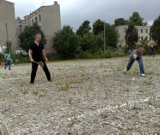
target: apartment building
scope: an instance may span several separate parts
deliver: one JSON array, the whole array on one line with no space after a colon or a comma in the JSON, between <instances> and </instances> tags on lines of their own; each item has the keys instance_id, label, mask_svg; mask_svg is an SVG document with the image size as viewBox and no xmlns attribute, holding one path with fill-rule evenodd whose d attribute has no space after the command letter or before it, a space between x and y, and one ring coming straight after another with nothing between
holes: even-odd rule
<instances>
[{"instance_id":1,"label":"apartment building","mask_svg":"<svg viewBox=\"0 0 160 135\"><path fill-rule=\"evenodd\" d=\"M12 51L15 50L17 45L16 30L15 25L16 27L15 18L15 14L14 3L3 0L0 0L0 49L3 50L6 46L6 42L8 41L12 43L11 47Z\"/></svg>"},{"instance_id":2,"label":"apartment building","mask_svg":"<svg viewBox=\"0 0 160 135\"><path fill-rule=\"evenodd\" d=\"M24 16L24 19L20 19L20 18L15 19L15 12L14 3L8 1L2 0L0 0L0 54L2 49L3 52L3 48L6 48L6 42L9 41L13 44L11 46L11 50L14 54L17 49L20 49L19 44L19 34L24 30L25 26L29 26L33 24L35 22L37 22L39 26L40 26L46 37L47 42L46 45L46 49L48 53L53 52L53 38L55 34L55 32L60 30L62 28L61 27L60 6L56 0L52 5L42 6L36 10L32 12L28 15Z\"/></svg>"},{"instance_id":3,"label":"apartment building","mask_svg":"<svg viewBox=\"0 0 160 135\"><path fill-rule=\"evenodd\" d=\"M17 33L18 36L24 29L26 25L30 26L34 23L36 22L41 28L41 29L44 33L46 37L47 42L46 45L46 51L49 53L53 52L53 38L55 34L55 32L60 30L61 28L61 23L60 10L60 6L56 0L53 5L43 6L42 6L33 12L28 15L27 14L24 18L24 20L19 19L19 17L16 21L16 25Z\"/></svg>"},{"instance_id":4,"label":"apartment building","mask_svg":"<svg viewBox=\"0 0 160 135\"><path fill-rule=\"evenodd\" d=\"M150 30L151 26L136 26L136 27L138 31L138 35L139 39L138 43L139 42L145 39L148 41L152 40L151 39L150 34ZM126 32L128 28L128 26L126 25L122 25L124 26L117 26L116 29L118 30L119 36L119 40L118 45L119 47L124 46L126 46L126 42L125 38Z\"/></svg>"}]
</instances>

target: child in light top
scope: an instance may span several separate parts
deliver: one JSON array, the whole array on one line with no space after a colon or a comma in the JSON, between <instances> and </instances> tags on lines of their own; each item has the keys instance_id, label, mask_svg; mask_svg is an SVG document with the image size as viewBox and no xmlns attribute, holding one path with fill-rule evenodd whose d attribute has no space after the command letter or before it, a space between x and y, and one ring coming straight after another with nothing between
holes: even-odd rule
<instances>
[{"instance_id":1,"label":"child in light top","mask_svg":"<svg viewBox=\"0 0 160 135\"><path fill-rule=\"evenodd\" d=\"M8 66L9 70L11 70L11 55L8 49L7 52L4 57L5 57L6 61L5 70Z\"/></svg>"}]
</instances>

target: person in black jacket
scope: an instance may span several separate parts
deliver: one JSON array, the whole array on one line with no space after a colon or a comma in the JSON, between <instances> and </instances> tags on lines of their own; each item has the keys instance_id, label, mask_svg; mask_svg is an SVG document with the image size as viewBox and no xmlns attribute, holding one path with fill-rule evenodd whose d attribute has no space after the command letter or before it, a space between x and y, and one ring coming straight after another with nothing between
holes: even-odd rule
<instances>
[{"instance_id":1,"label":"person in black jacket","mask_svg":"<svg viewBox=\"0 0 160 135\"><path fill-rule=\"evenodd\" d=\"M152 44L150 47L150 56L154 56L153 57L155 56L154 50L154 46Z\"/></svg>"},{"instance_id":2,"label":"person in black jacket","mask_svg":"<svg viewBox=\"0 0 160 135\"><path fill-rule=\"evenodd\" d=\"M48 81L51 82L51 76L47 66L45 62L49 61L48 60L46 56L46 55L45 51L44 46L41 42L41 35L40 33L36 33L35 35L35 39L34 43L31 44L29 50L29 56L30 60L32 63L32 67L31 78L30 83L32 83L33 85L36 74L38 66L39 61L40 62L43 62L43 66L44 64L43 69L44 71Z\"/></svg>"}]
</instances>

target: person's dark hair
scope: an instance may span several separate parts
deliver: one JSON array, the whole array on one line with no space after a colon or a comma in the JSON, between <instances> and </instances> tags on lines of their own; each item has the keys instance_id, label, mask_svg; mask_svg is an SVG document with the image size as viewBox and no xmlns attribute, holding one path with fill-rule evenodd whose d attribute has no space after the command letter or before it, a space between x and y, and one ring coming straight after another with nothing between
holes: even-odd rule
<instances>
[{"instance_id":1,"label":"person's dark hair","mask_svg":"<svg viewBox=\"0 0 160 135\"><path fill-rule=\"evenodd\" d=\"M9 48L8 50L7 48L6 53L10 53Z\"/></svg>"},{"instance_id":2,"label":"person's dark hair","mask_svg":"<svg viewBox=\"0 0 160 135\"><path fill-rule=\"evenodd\" d=\"M141 44L138 44L137 47L138 48L142 48L145 47Z\"/></svg>"}]
</instances>

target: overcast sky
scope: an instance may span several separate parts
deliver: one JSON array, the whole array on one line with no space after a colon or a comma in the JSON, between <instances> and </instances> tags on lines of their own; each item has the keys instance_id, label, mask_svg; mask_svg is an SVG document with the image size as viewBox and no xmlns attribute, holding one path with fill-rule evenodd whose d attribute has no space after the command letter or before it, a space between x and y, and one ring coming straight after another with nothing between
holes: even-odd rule
<instances>
[{"instance_id":1,"label":"overcast sky","mask_svg":"<svg viewBox=\"0 0 160 135\"><path fill-rule=\"evenodd\" d=\"M61 11L61 22L62 26L66 24L67 25L69 25L74 28L74 30L78 29L78 28L82 23L85 20L89 20L92 24L95 20L99 19L104 20L109 23L113 24L115 19L120 18L128 19L133 13L134 11L139 12L140 16L150 25L152 25L153 21L160 15L160 0L57 0L60 5ZM15 3L16 18L18 16L22 18L26 15L27 15L32 11L36 10L38 8L43 5L49 5L54 3L54 0L7 0Z\"/></svg>"}]
</instances>

